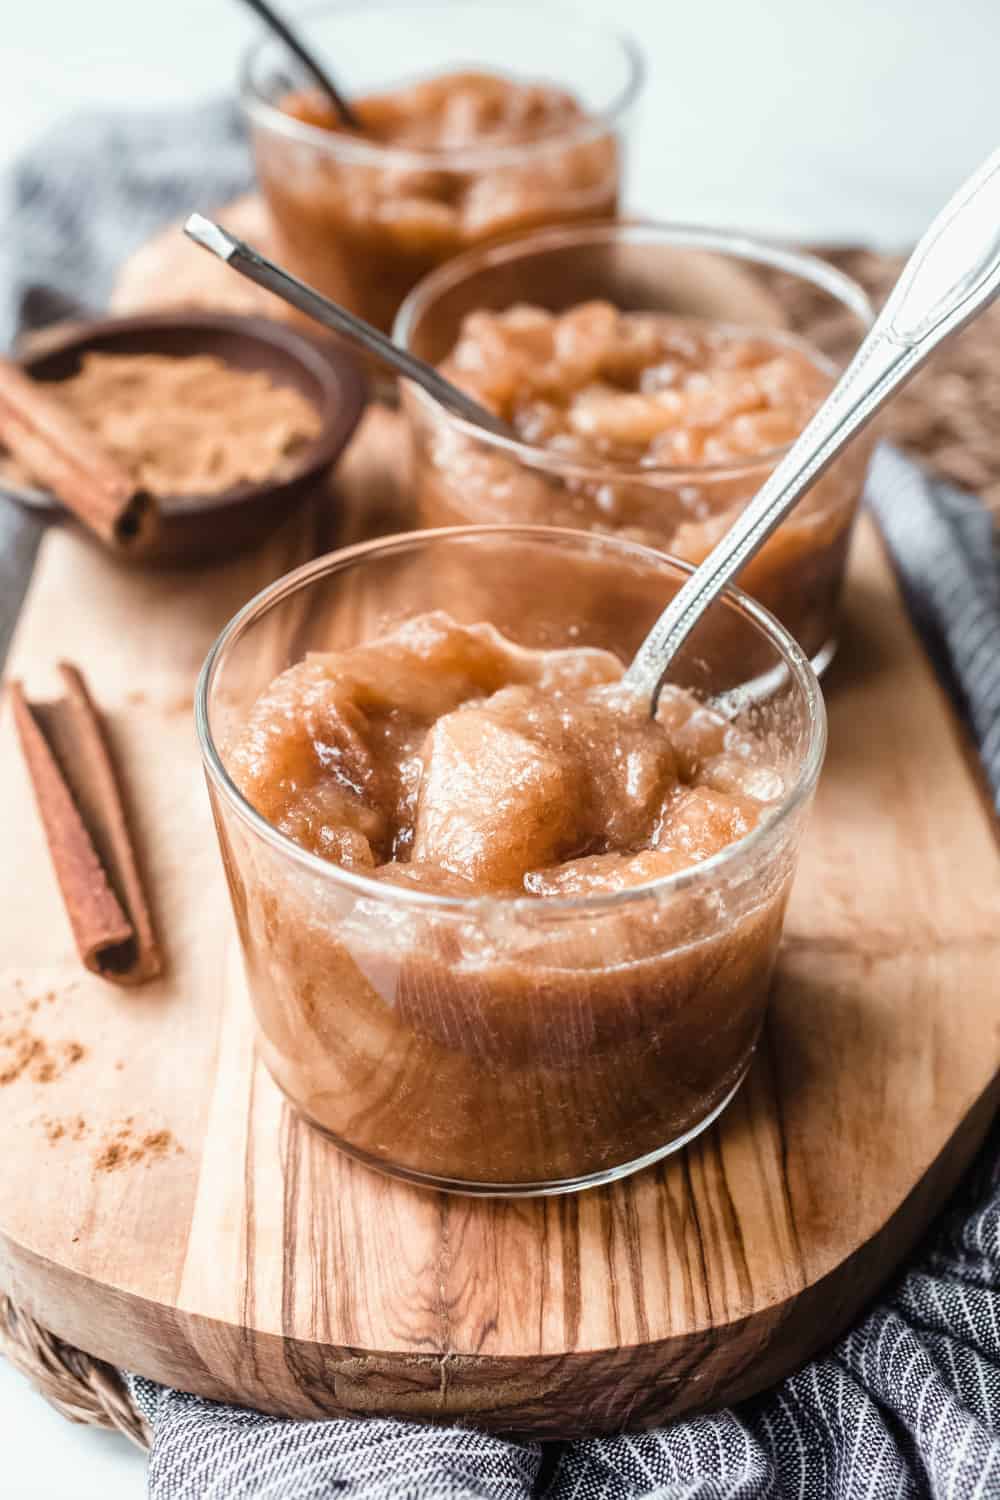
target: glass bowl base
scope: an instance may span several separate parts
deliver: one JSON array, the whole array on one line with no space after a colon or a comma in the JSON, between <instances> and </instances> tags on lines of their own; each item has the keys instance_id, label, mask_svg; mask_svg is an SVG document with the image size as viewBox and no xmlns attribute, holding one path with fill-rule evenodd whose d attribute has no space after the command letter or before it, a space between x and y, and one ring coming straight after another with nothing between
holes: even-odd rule
<instances>
[{"instance_id":1,"label":"glass bowl base","mask_svg":"<svg viewBox=\"0 0 1000 1500\"><path fill-rule=\"evenodd\" d=\"M616 1182L655 1164L691 1143L718 1119L734 1098L745 1079L753 1056L752 1051L730 1091L700 1120L680 1136L641 1157L601 1171L574 1178L516 1184L455 1180L385 1162L351 1146L289 1100L292 1106L309 1125L327 1138L344 1154L379 1173L430 1189L466 1196L521 1198L563 1195Z\"/></svg>"}]
</instances>

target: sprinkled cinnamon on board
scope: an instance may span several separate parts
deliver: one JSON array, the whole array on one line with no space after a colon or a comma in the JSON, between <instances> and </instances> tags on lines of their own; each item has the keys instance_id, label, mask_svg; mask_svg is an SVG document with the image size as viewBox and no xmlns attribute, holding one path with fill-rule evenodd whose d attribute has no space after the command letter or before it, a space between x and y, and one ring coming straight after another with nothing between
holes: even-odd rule
<instances>
[{"instance_id":1,"label":"sprinkled cinnamon on board","mask_svg":"<svg viewBox=\"0 0 1000 1500\"><path fill-rule=\"evenodd\" d=\"M51 1147L62 1141L80 1141L88 1134L89 1128L83 1116L79 1115L62 1119L44 1115L35 1119L32 1123L41 1127L47 1142Z\"/></svg>"},{"instance_id":2,"label":"sprinkled cinnamon on board","mask_svg":"<svg viewBox=\"0 0 1000 1500\"><path fill-rule=\"evenodd\" d=\"M50 1083L61 1077L67 1068L80 1062L86 1056L86 1048L78 1041L52 1043L33 1033L28 1025L23 1025L17 1029L0 1035L0 1087L10 1086L24 1076L37 1083Z\"/></svg>"},{"instance_id":3,"label":"sprinkled cinnamon on board","mask_svg":"<svg viewBox=\"0 0 1000 1500\"><path fill-rule=\"evenodd\" d=\"M6 1086L14 1082L36 1062L41 1058L43 1049L42 1041L24 1031L17 1035L3 1038L0 1043L8 1052L7 1059L0 1071L0 1086Z\"/></svg>"},{"instance_id":4,"label":"sprinkled cinnamon on board","mask_svg":"<svg viewBox=\"0 0 1000 1500\"><path fill-rule=\"evenodd\" d=\"M163 1156L173 1144L173 1137L167 1129L147 1133L143 1138L141 1144L141 1149L146 1156Z\"/></svg>"},{"instance_id":5,"label":"sprinkled cinnamon on board","mask_svg":"<svg viewBox=\"0 0 1000 1500\"><path fill-rule=\"evenodd\" d=\"M105 1172L113 1171L128 1159L128 1147L124 1142L114 1141L107 1144L98 1154L95 1159L95 1166L98 1171Z\"/></svg>"},{"instance_id":6,"label":"sprinkled cinnamon on board","mask_svg":"<svg viewBox=\"0 0 1000 1500\"><path fill-rule=\"evenodd\" d=\"M109 1173L125 1167L162 1159L169 1154L179 1154L183 1149L169 1130L163 1128L147 1131L139 1136L134 1135L132 1118L130 1117L105 1139L94 1158L94 1167L97 1172Z\"/></svg>"}]
</instances>

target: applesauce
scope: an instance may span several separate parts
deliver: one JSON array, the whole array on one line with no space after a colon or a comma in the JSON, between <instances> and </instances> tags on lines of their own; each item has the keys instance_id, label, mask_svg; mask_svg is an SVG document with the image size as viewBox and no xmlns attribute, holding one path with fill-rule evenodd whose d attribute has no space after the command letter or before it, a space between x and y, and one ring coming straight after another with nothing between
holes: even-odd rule
<instances>
[{"instance_id":1,"label":"applesauce","mask_svg":"<svg viewBox=\"0 0 1000 1500\"><path fill-rule=\"evenodd\" d=\"M546 231L455 262L418 287L401 310L394 336L507 421L517 438L509 443L453 417L422 392L404 385L420 520L425 526L495 522L561 525L638 540L698 564L740 513L832 387L838 366L818 348L781 324L781 309L753 256L790 254L742 243L730 253L728 236L648 224ZM740 584L776 614L820 667L833 653L847 551L873 439L863 434L820 479L741 575ZM819 277L837 274L806 257L791 257Z\"/></svg>"},{"instance_id":2,"label":"applesauce","mask_svg":"<svg viewBox=\"0 0 1000 1500\"><path fill-rule=\"evenodd\" d=\"M682 575L647 550L577 532L470 530L373 542L316 563L275 585L228 628L206 667L198 697L202 744L263 1059L288 1098L349 1153L403 1176L468 1191L551 1192L609 1179L674 1149L712 1120L740 1084L763 1021L806 806L823 751L823 704L802 654L748 603L726 600L730 640L772 651L772 667L754 687L734 681L732 662L711 662L713 631L693 643L655 721L620 689L621 667ZM499 629L469 613L463 575L477 578L477 605L492 591Z\"/></svg>"},{"instance_id":3,"label":"applesauce","mask_svg":"<svg viewBox=\"0 0 1000 1500\"><path fill-rule=\"evenodd\" d=\"M370 56L390 58L403 77L388 75L379 87L350 88L350 59L364 54L359 34L371 29L374 18L351 12L319 14L311 20L310 35L332 37L327 50L362 128L350 130L312 85L286 87L251 60L244 89L258 179L269 209L277 258L308 283L388 331L401 300L423 275L461 251L540 225L613 216L618 204L622 167L622 140L618 116L638 84L638 64L628 44L584 26L581 36L546 8L478 4L447 9L437 5L379 7L382 41ZM588 39L603 50L609 74L604 81L584 45Z\"/></svg>"},{"instance_id":4,"label":"applesauce","mask_svg":"<svg viewBox=\"0 0 1000 1500\"><path fill-rule=\"evenodd\" d=\"M655 717L620 685L623 664L609 652L580 648L532 652L518 647L486 623L460 626L443 611L417 616L389 634L341 653L313 653L280 675L256 702L231 752L231 773L242 794L278 831L315 855L382 879L448 895L525 894L534 897L616 891L679 872L752 832L784 790L783 778L767 760L766 747L681 688L666 684Z\"/></svg>"}]
</instances>

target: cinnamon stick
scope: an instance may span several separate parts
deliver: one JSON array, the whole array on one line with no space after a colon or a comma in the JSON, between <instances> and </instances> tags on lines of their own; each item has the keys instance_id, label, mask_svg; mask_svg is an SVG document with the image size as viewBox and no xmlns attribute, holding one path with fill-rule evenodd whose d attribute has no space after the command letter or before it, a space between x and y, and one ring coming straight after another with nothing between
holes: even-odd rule
<instances>
[{"instance_id":1,"label":"cinnamon stick","mask_svg":"<svg viewBox=\"0 0 1000 1500\"><path fill-rule=\"evenodd\" d=\"M41 487L49 489L100 539L117 550L135 553L145 549L158 529L159 514L155 500L148 492L136 489L127 471L102 449L90 432L45 391L44 383L33 381L10 360L0 358L0 442Z\"/></svg>"},{"instance_id":2,"label":"cinnamon stick","mask_svg":"<svg viewBox=\"0 0 1000 1500\"><path fill-rule=\"evenodd\" d=\"M162 965L116 774L100 718L78 669L67 663L59 664L66 696L54 702L28 704L21 683L11 683L9 690L15 724L69 921L84 967L113 983L136 986L160 973Z\"/></svg>"}]
</instances>

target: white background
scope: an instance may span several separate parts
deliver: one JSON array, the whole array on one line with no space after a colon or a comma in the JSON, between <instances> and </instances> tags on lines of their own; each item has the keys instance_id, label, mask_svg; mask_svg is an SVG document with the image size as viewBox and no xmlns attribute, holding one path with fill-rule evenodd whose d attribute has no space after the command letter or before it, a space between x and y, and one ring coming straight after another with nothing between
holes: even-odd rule
<instances>
[{"instance_id":1,"label":"white background","mask_svg":"<svg viewBox=\"0 0 1000 1500\"><path fill-rule=\"evenodd\" d=\"M952 187L1000 140L996 85L1000 45L1000 6L993 0L658 0L574 0L578 14L610 15L643 44L651 66L629 191L630 207L666 217L739 226L805 239L903 246L914 238ZM234 0L0 0L0 165L48 123L78 107L182 103L230 88L239 52L254 26ZM0 1363L0 1491L7 1500L120 1500L144 1494L144 1460L119 1439L72 1427L48 1408L13 1371Z\"/></svg>"},{"instance_id":2,"label":"white background","mask_svg":"<svg viewBox=\"0 0 1000 1500\"><path fill-rule=\"evenodd\" d=\"M897 245L912 239L950 187L986 154L1000 134L996 84L1000 38L1000 9L995 0L566 0L582 16L604 14L640 39L650 63L642 136L634 163L632 205L678 219L703 220L796 235ZM240 48L255 27L235 0L0 0L0 45L4 63L0 93L0 156L13 150L54 118L80 106L181 102L229 88ZM290 11L303 0L280 0Z\"/></svg>"}]
</instances>

